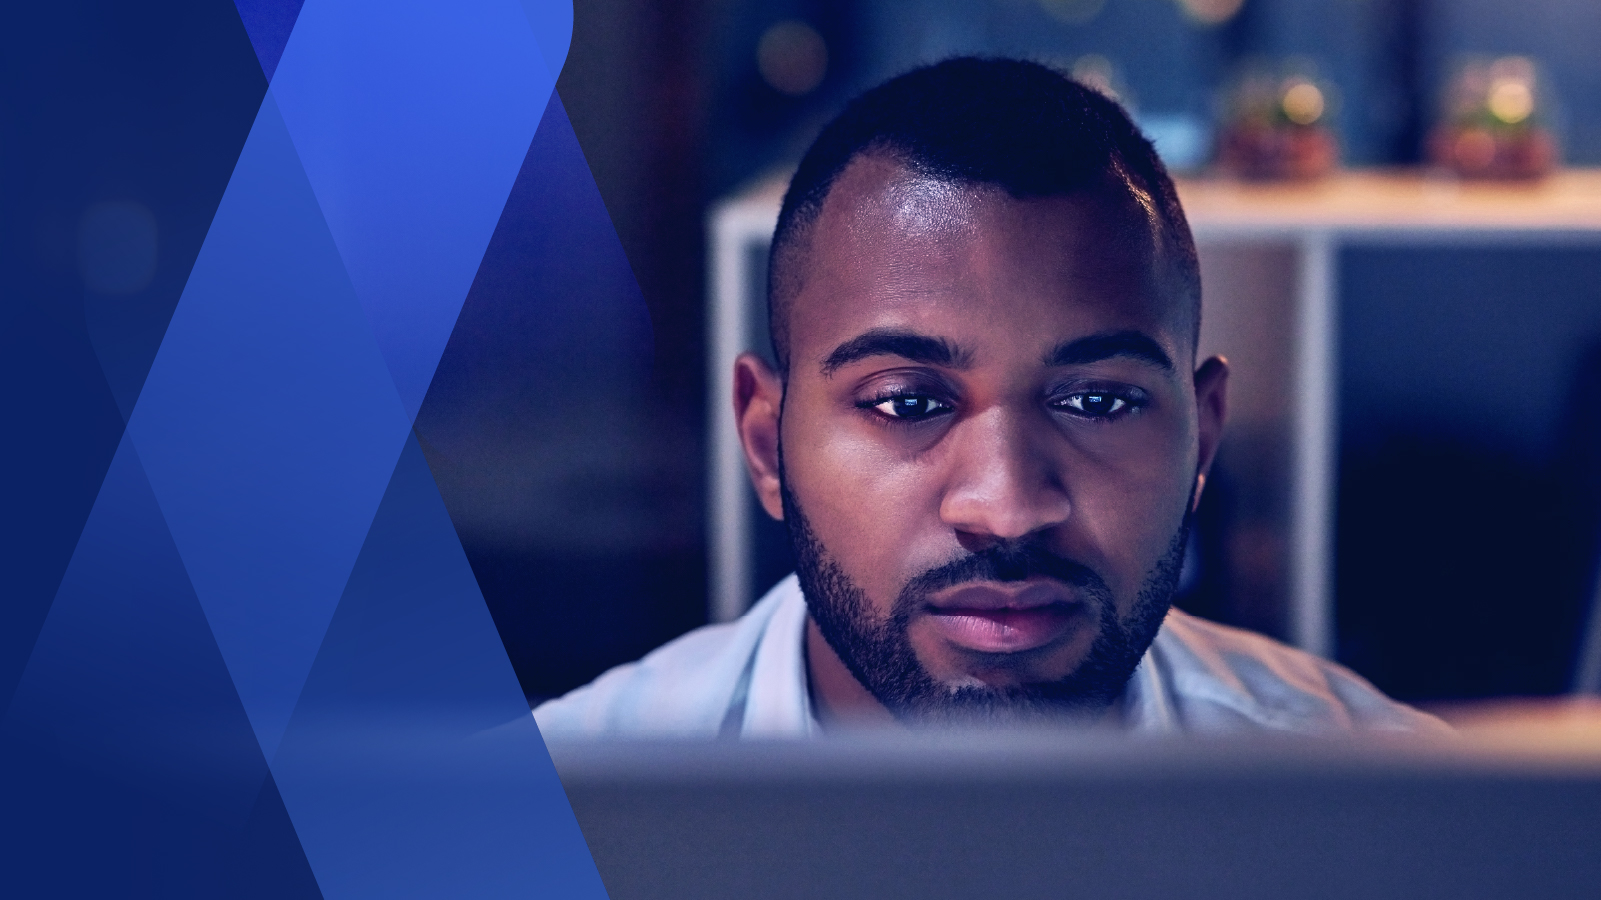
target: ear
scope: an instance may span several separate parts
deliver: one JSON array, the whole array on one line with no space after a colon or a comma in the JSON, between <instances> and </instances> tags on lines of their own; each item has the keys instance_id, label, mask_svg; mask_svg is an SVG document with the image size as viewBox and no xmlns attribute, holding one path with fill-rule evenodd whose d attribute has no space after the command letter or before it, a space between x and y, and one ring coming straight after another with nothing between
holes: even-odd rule
<instances>
[{"instance_id":1,"label":"ear","mask_svg":"<svg viewBox=\"0 0 1601 900\"><path fill-rule=\"evenodd\" d=\"M1196 371L1194 381L1198 418L1198 450L1196 484L1192 508L1198 507L1208 473L1220 443L1226 418L1227 402L1228 363L1223 356L1213 356L1203 362Z\"/></svg>"},{"instance_id":2,"label":"ear","mask_svg":"<svg viewBox=\"0 0 1601 900\"><path fill-rule=\"evenodd\" d=\"M733 401L735 421L751 480L762 506L769 515L778 520L783 519L779 471L779 417L783 396L783 384L777 373L760 357L746 351L735 360Z\"/></svg>"}]
</instances>

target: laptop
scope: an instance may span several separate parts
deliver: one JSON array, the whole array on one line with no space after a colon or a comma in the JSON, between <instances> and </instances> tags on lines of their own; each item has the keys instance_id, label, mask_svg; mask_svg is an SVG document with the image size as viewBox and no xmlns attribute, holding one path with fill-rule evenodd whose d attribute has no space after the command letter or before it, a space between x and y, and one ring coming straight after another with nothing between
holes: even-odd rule
<instances>
[{"instance_id":1,"label":"laptop","mask_svg":"<svg viewBox=\"0 0 1601 900\"><path fill-rule=\"evenodd\" d=\"M808 742L550 742L550 750L612 900L639 898L1013 898L1406 898L1601 897L1601 744L1545 739L1537 730L1431 741L1375 738L1133 739L1098 733L975 733L901 738L865 735Z\"/></svg>"}]
</instances>

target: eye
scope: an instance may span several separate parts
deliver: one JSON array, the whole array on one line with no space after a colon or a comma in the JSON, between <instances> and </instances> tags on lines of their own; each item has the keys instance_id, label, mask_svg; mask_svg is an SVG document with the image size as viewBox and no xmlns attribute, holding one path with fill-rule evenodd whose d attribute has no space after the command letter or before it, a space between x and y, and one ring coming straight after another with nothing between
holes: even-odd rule
<instances>
[{"instance_id":1,"label":"eye","mask_svg":"<svg viewBox=\"0 0 1601 900\"><path fill-rule=\"evenodd\" d=\"M1110 418L1126 411L1131 407L1128 400L1115 394L1104 392L1084 392L1070 395L1063 399L1059 405L1083 416L1093 418Z\"/></svg>"},{"instance_id":2,"label":"eye","mask_svg":"<svg viewBox=\"0 0 1601 900\"><path fill-rule=\"evenodd\" d=\"M928 395L916 394L904 394L883 398L866 404L881 414L891 418L905 420L919 420L952 408L948 404Z\"/></svg>"}]
</instances>

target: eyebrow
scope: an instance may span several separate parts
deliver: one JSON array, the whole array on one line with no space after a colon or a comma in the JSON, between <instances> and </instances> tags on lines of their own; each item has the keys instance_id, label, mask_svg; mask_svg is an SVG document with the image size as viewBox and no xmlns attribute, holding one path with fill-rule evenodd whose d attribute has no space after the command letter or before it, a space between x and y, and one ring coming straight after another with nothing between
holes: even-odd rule
<instances>
[{"instance_id":1,"label":"eyebrow","mask_svg":"<svg viewBox=\"0 0 1601 900\"><path fill-rule=\"evenodd\" d=\"M1139 331L1127 330L1088 336L1061 343L1045 355L1046 366L1064 366L1081 365L1121 357L1131 358L1142 361L1165 371L1172 371L1174 367L1169 357L1155 340Z\"/></svg>"},{"instance_id":2,"label":"eyebrow","mask_svg":"<svg viewBox=\"0 0 1601 900\"><path fill-rule=\"evenodd\" d=\"M825 376L830 376L841 367L860 360L876 356L897 356L916 363L959 369L971 366L971 353L943 338L924 335L909 331L890 329L873 329L841 344L823 361L822 371Z\"/></svg>"}]
</instances>

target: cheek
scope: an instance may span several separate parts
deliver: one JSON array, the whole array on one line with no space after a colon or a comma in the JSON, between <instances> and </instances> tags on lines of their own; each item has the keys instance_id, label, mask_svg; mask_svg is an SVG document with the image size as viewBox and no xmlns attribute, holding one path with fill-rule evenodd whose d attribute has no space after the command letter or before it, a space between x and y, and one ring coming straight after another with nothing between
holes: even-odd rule
<instances>
[{"instance_id":1,"label":"cheek","mask_svg":"<svg viewBox=\"0 0 1601 900\"><path fill-rule=\"evenodd\" d=\"M1187 509L1194 478L1196 452L1192 425L1177 427L1140 429L1117 441L1090 448L1080 455L1077 473L1070 475L1075 524L1071 533L1084 543L1082 560L1098 570L1120 600L1120 605L1131 605L1151 568L1165 555Z\"/></svg>"},{"instance_id":2,"label":"cheek","mask_svg":"<svg viewBox=\"0 0 1601 900\"><path fill-rule=\"evenodd\" d=\"M789 489L801 507L816 536L843 570L881 607L886 608L906 579L922 570L910 564L921 546L937 536L939 500L937 484L915 458L905 456L875 432L879 428L854 416L822 416L797 412L793 416L787 411L783 431L785 466Z\"/></svg>"}]
</instances>

